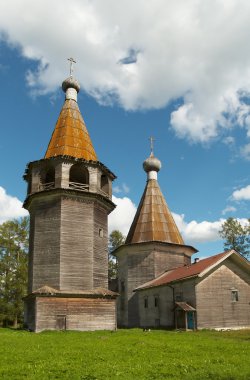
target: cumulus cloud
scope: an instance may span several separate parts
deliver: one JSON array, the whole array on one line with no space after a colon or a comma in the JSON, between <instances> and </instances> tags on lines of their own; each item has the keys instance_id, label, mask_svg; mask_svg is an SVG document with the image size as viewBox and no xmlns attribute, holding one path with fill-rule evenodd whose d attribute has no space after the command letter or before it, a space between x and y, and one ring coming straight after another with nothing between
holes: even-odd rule
<instances>
[{"instance_id":1,"label":"cumulus cloud","mask_svg":"<svg viewBox=\"0 0 250 380\"><path fill-rule=\"evenodd\" d=\"M240 154L244 159L249 160L250 160L250 143L247 144L240 148Z\"/></svg>"},{"instance_id":2,"label":"cumulus cloud","mask_svg":"<svg viewBox=\"0 0 250 380\"><path fill-rule=\"evenodd\" d=\"M192 141L205 143L215 138L222 132L224 136L236 125L243 127L250 138L250 108L249 104L250 84L250 49L245 48L249 43L250 25L249 20L250 2L246 0L233 1L229 0L180 0L176 1L164 0L153 0L146 2L142 0L113 0L99 1L78 0L54 2L52 8L49 0L38 1L26 0L11 0L0 3L0 36L12 46L19 46L22 56L38 62L36 70L30 69L25 78L35 94L53 92L64 77L67 70L65 61L65 57L74 56L77 61L76 75L85 91L104 104L118 103L127 110L161 108L173 100L176 107L171 116L171 126L178 136Z\"/></svg>"},{"instance_id":3,"label":"cumulus cloud","mask_svg":"<svg viewBox=\"0 0 250 380\"><path fill-rule=\"evenodd\" d=\"M130 192L130 188L124 183L120 186L116 186L113 188L113 192L119 194L117 193L122 193L122 192L127 194L128 193Z\"/></svg>"},{"instance_id":4,"label":"cumulus cloud","mask_svg":"<svg viewBox=\"0 0 250 380\"><path fill-rule=\"evenodd\" d=\"M235 144L235 138L232 136L228 136L226 137L222 140L225 145L232 146Z\"/></svg>"},{"instance_id":5,"label":"cumulus cloud","mask_svg":"<svg viewBox=\"0 0 250 380\"><path fill-rule=\"evenodd\" d=\"M246 200L250 200L250 185L249 185L245 187L234 191L231 197L233 200L238 201Z\"/></svg>"},{"instance_id":6,"label":"cumulus cloud","mask_svg":"<svg viewBox=\"0 0 250 380\"><path fill-rule=\"evenodd\" d=\"M22 207L22 202L17 198L7 194L4 188L0 186L0 224L1 224L6 221L15 218L22 217L28 215L28 212L24 209Z\"/></svg>"},{"instance_id":7,"label":"cumulus cloud","mask_svg":"<svg viewBox=\"0 0 250 380\"><path fill-rule=\"evenodd\" d=\"M196 243L206 242L210 242L215 241L220 239L219 232L221 225L225 220L221 219L217 221L211 222L206 221L198 222L194 220L190 222L185 222L185 216L173 213L173 216L178 227L183 237L185 242L192 245Z\"/></svg>"},{"instance_id":8,"label":"cumulus cloud","mask_svg":"<svg viewBox=\"0 0 250 380\"><path fill-rule=\"evenodd\" d=\"M134 203L127 197L119 198L115 196L113 196L113 201L116 205L116 209L109 215L108 225L109 231L109 233L113 231L114 230L118 230L122 232L122 234L126 236L128 233L130 226L131 225L136 211L136 207Z\"/></svg>"},{"instance_id":9,"label":"cumulus cloud","mask_svg":"<svg viewBox=\"0 0 250 380\"><path fill-rule=\"evenodd\" d=\"M231 206L227 206L223 211L222 209L222 215L224 215L231 212L235 212L237 209L235 207Z\"/></svg>"},{"instance_id":10,"label":"cumulus cloud","mask_svg":"<svg viewBox=\"0 0 250 380\"><path fill-rule=\"evenodd\" d=\"M190 222L186 222L184 214L177 214L173 213L173 216L178 227L183 237L186 244L194 245L197 243L206 243L216 241L221 239L219 233L221 226L226 220L222 218L216 221L204 221L198 222L194 220ZM248 224L248 218L237 218L238 222L244 226Z\"/></svg>"}]
</instances>

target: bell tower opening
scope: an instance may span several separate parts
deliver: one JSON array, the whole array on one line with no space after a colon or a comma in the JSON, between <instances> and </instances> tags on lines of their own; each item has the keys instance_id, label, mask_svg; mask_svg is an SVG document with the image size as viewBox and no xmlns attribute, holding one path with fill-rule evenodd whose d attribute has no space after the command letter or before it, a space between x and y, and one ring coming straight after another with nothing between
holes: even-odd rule
<instances>
[{"instance_id":1,"label":"bell tower opening","mask_svg":"<svg viewBox=\"0 0 250 380\"><path fill-rule=\"evenodd\" d=\"M41 190L47 190L53 188L54 188L55 184L55 169L53 166L49 166L46 171L45 170L43 174L41 177Z\"/></svg>"},{"instance_id":2,"label":"bell tower opening","mask_svg":"<svg viewBox=\"0 0 250 380\"><path fill-rule=\"evenodd\" d=\"M110 193L109 192L109 184L108 177L106 175L102 175L101 178L101 190L106 194Z\"/></svg>"},{"instance_id":3,"label":"bell tower opening","mask_svg":"<svg viewBox=\"0 0 250 380\"><path fill-rule=\"evenodd\" d=\"M82 190L88 190L89 188L89 173L87 169L80 164L75 164L71 167L70 171L69 180L69 187L73 189Z\"/></svg>"}]
</instances>

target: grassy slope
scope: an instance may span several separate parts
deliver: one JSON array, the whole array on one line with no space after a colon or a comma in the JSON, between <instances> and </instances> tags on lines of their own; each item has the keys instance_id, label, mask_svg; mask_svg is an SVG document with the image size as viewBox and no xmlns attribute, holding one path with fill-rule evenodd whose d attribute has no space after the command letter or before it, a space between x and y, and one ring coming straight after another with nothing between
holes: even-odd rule
<instances>
[{"instance_id":1,"label":"grassy slope","mask_svg":"<svg viewBox=\"0 0 250 380\"><path fill-rule=\"evenodd\" d=\"M210 379L217 380L250 379L250 331L226 332L205 331L199 332L175 332L159 331L143 332L139 330L120 330L116 332L45 332L38 334L4 329L0 329L0 376L2 380L19 379L69 379L74 380L131 379L135 380L144 379L182 379L203 380Z\"/></svg>"}]
</instances>

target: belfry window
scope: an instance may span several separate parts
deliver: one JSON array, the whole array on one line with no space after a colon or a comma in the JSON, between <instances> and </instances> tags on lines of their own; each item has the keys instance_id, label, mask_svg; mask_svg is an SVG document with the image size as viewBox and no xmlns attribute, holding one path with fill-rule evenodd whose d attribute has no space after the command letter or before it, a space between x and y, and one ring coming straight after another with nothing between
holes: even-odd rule
<instances>
[{"instance_id":1,"label":"belfry window","mask_svg":"<svg viewBox=\"0 0 250 380\"><path fill-rule=\"evenodd\" d=\"M89 175L88 171L85 167L80 164L76 164L72 166L70 170L69 181L69 187L73 189L80 190L88 190L89 188Z\"/></svg>"},{"instance_id":2,"label":"belfry window","mask_svg":"<svg viewBox=\"0 0 250 380\"><path fill-rule=\"evenodd\" d=\"M108 177L106 175L102 175L101 178L101 189L104 193L108 194L109 192L109 184Z\"/></svg>"},{"instance_id":3,"label":"belfry window","mask_svg":"<svg viewBox=\"0 0 250 380\"><path fill-rule=\"evenodd\" d=\"M41 179L40 186L41 190L48 190L52 188L54 188L55 184L55 169L53 166L49 166L41 175Z\"/></svg>"}]
</instances>

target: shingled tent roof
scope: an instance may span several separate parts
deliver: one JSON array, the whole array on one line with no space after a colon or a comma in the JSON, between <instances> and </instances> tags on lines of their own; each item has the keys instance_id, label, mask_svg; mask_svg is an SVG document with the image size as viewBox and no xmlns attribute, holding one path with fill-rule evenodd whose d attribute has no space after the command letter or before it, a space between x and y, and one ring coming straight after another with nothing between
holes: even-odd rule
<instances>
[{"instance_id":1,"label":"shingled tent roof","mask_svg":"<svg viewBox=\"0 0 250 380\"><path fill-rule=\"evenodd\" d=\"M148 180L137 211L127 237L126 244L153 241L157 241L178 244L185 244L165 200L158 183L157 180L151 179Z\"/></svg>"},{"instance_id":2,"label":"shingled tent roof","mask_svg":"<svg viewBox=\"0 0 250 380\"><path fill-rule=\"evenodd\" d=\"M82 116L77 103L77 93L80 89L80 86L76 79L69 77L62 84L63 91L66 92L66 98L57 122L44 158L48 158L58 156L70 156L76 158L81 158L90 161L98 161L95 151Z\"/></svg>"}]
</instances>

